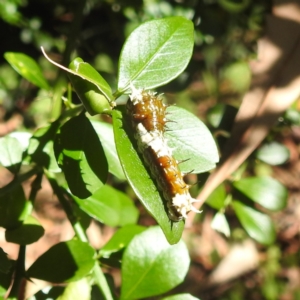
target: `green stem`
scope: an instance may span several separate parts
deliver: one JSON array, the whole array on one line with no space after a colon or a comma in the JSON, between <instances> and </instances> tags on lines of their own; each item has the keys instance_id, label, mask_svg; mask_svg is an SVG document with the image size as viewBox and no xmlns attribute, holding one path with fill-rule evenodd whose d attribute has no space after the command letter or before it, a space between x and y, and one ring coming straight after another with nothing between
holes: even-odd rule
<instances>
[{"instance_id":1,"label":"green stem","mask_svg":"<svg viewBox=\"0 0 300 300\"><path fill-rule=\"evenodd\" d=\"M69 220L72 225L78 239L84 242L88 242L88 239L84 230L82 226L78 220L76 215L70 204L70 202L66 199L65 195L65 191L59 186L56 180L54 175L47 170L44 170L45 174L54 192L57 196ZM103 295L105 300L113 300L113 298L109 287L101 268L100 268L99 264L95 264L94 270L93 271L94 275L94 279L99 288Z\"/></svg>"},{"instance_id":2,"label":"green stem","mask_svg":"<svg viewBox=\"0 0 300 300\"><path fill-rule=\"evenodd\" d=\"M25 273L25 264L26 246L24 245L20 245L18 257L16 264L15 271L14 280L13 285L9 294L9 298L12 298L23 299L22 293L23 294L24 293L23 289L20 289L22 281L24 277Z\"/></svg>"},{"instance_id":3,"label":"green stem","mask_svg":"<svg viewBox=\"0 0 300 300\"><path fill-rule=\"evenodd\" d=\"M29 200L33 203L35 202L35 199L38 192L41 188L41 184L43 176L43 172L38 172L40 173L37 173L36 177L32 183L31 184L31 191L29 196Z\"/></svg>"},{"instance_id":4,"label":"green stem","mask_svg":"<svg viewBox=\"0 0 300 300\"><path fill-rule=\"evenodd\" d=\"M96 264L93 271L94 275L95 282L104 296L107 297L104 299L109 300L113 300L113 298L111 294L111 292L105 277L102 271L102 270L98 264Z\"/></svg>"}]
</instances>

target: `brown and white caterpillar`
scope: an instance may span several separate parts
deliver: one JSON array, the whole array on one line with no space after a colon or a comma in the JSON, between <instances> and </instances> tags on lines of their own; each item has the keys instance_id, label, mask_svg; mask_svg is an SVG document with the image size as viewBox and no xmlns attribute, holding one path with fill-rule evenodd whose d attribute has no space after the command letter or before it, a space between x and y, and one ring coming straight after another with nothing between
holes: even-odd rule
<instances>
[{"instance_id":1,"label":"brown and white caterpillar","mask_svg":"<svg viewBox=\"0 0 300 300\"><path fill-rule=\"evenodd\" d=\"M201 212L192 206L192 203L197 201L192 198L189 192L190 186L184 182L183 176L178 166L178 161L172 156L172 149L168 146L166 138L164 137L165 127L167 121L166 116L166 111L167 107L162 101L162 97L152 92L136 89L132 86L132 92L127 103L127 112L131 118L131 124L134 131L134 136L137 142L138 151L142 156L151 173L151 177L155 180L158 189L166 200L169 218L174 221L179 221L186 218L189 211Z\"/></svg>"}]
</instances>

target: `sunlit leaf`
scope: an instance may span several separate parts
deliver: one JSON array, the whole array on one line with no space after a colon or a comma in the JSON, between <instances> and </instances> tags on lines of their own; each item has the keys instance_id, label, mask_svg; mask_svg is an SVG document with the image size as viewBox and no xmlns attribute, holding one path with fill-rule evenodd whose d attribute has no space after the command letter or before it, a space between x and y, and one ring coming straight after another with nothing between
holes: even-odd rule
<instances>
[{"instance_id":1,"label":"sunlit leaf","mask_svg":"<svg viewBox=\"0 0 300 300\"><path fill-rule=\"evenodd\" d=\"M246 231L249 235L251 237L260 243L268 245L273 243L275 239L275 230L274 225L270 217L263 213L258 211L253 208L242 203L238 201L233 201L232 205L237 216L242 225Z\"/></svg>"},{"instance_id":2,"label":"sunlit leaf","mask_svg":"<svg viewBox=\"0 0 300 300\"><path fill-rule=\"evenodd\" d=\"M119 65L118 91L121 95L131 84L137 88L151 89L165 84L177 77L186 67L192 55L194 39L193 34L193 23L182 17L171 17L150 21L143 24L133 31L126 41L123 47L120 58Z\"/></svg>"},{"instance_id":3,"label":"sunlit leaf","mask_svg":"<svg viewBox=\"0 0 300 300\"><path fill-rule=\"evenodd\" d=\"M279 165L285 163L289 158L290 157L290 153L287 147L275 141L262 145L256 152L256 157L262 161L270 165Z\"/></svg>"},{"instance_id":4,"label":"sunlit leaf","mask_svg":"<svg viewBox=\"0 0 300 300\"><path fill-rule=\"evenodd\" d=\"M16 138L10 136L6 136L1 138L0 139L0 164L5 167L9 169L12 173L17 173L19 169L22 160L23 148L22 146Z\"/></svg>"},{"instance_id":5,"label":"sunlit leaf","mask_svg":"<svg viewBox=\"0 0 300 300\"><path fill-rule=\"evenodd\" d=\"M175 158L179 161L184 160L188 160L179 165L181 171L185 172L200 173L205 172L214 168L219 160L218 151L214 140L211 133L205 125L195 116L189 112L181 108L174 106L172 106L167 108L168 118L171 122L167 123L167 131L165 135L168 142L168 146L175 150L173 152Z\"/></svg>"},{"instance_id":6,"label":"sunlit leaf","mask_svg":"<svg viewBox=\"0 0 300 300\"><path fill-rule=\"evenodd\" d=\"M262 206L268 209L273 211L277 211L282 209L286 206L287 198L288 193L286 188L280 182L273 178L265 176L257 177L252 177L244 178L238 181L234 182L234 187L244 194L250 199L258 203Z\"/></svg>"},{"instance_id":7,"label":"sunlit leaf","mask_svg":"<svg viewBox=\"0 0 300 300\"><path fill-rule=\"evenodd\" d=\"M181 283L184 279L188 270L190 261L188 251L182 240L176 245L171 246L166 239L159 227L153 227L135 236L129 244L124 253L122 263L122 275L121 300L130 299L139 299L161 294L168 291Z\"/></svg>"},{"instance_id":8,"label":"sunlit leaf","mask_svg":"<svg viewBox=\"0 0 300 300\"><path fill-rule=\"evenodd\" d=\"M91 299L91 286L88 279L87 278L83 278L79 280L74 282L69 283L65 289L62 295L57 298L57 300L68 300L72 299L89 300Z\"/></svg>"},{"instance_id":9,"label":"sunlit leaf","mask_svg":"<svg viewBox=\"0 0 300 300\"><path fill-rule=\"evenodd\" d=\"M226 236L229 237L230 235L230 228L227 220L224 214L225 213L219 213L218 211L214 217L211 224L211 227L216 230L222 233Z\"/></svg>"},{"instance_id":10,"label":"sunlit leaf","mask_svg":"<svg viewBox=\"0 0 300 300\"><path fill-rule=\"evenodd\" d=\"M109 255L115 252L119 251L127 246L134 236L144 231L146 228L142 226L136 225L127 225L117 230L119 231L115 232L111 239L102 247L100 251L100 255L103 257L109 257Z\"/></svg>"},{"instance_id":11,"label":"sunlit leaf","mask_svg":"<svg viewBox=\"0 0 300 300\"><path fill-rule=\"evenodd\" d=\"M200 299L195 297L190 294L184 293L186 294L178 294L162 298L161 300L200 300Z\"/></svg>"},{"instance_id":12,"label":"sunlit leaf","mask_svg":"<svg viewBox=\"0 0 300 300\"><path fill-rule=\"evenodd\" d=\"M22 76L29 81L39 87L44 89L49 90L49 86L43 75L41 70L39 66L34 59L22 53L6 52L4 55L5 58L15 70L16 71Z\"/></svg>"},{"instance_id":13,"label":"sunlit leaf","mask_svg":"<svg viewBox=\"0 0 300 300\"><path fill-rule=\"evenodd\" d=\"M105 185L88 198L82 200L75 197L74 199L82 210L92 217L101 222L108 225L113 227L136 223L138 216L138 211L134 205L131 199L126 195L121 192L116 190L109 186Z\"/></svg>"}]
</instances>

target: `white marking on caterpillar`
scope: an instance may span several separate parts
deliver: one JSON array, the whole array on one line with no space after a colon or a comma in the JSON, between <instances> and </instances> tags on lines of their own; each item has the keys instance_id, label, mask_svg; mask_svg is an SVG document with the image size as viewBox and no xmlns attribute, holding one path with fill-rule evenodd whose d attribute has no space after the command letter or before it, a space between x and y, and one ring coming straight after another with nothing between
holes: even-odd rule
<instances>
[{"instance_id":1,"label":"white marking on caterpillar","mask_svg":"<svg viewBox=\"0 0 300 300\"><path fill-rule=\"evenodd\" d=\"M138 145L138 150L142 155L146 164L149 168L152 176L155 180L158 187L167 202L168 212L169 218L174 221L179 221L186 218L189 211L194 211L200 213L192 204L197 201L190 196L189 187L183 180L183 174L179 171L178 162L172 155L172 149L168 145L167 140L164 136L166 117L166 107L163 103L160 95L156 96L156 93L136 89L131 85L132 92L129 100L127 104L127 110L131 117L133 127L135 131L134 135Z\"/></svg>"}]
</instances>

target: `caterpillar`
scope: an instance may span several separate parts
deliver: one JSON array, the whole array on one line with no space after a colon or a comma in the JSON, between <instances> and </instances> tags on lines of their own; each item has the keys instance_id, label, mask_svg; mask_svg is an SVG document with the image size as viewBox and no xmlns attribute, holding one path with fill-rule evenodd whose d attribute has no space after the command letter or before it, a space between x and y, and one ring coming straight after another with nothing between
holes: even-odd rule
<instances>
[{"instance_id":1,"label":"caterpillar","mask_svg":"<svg viewBox=\"0 0 300 300\"><path fill-rule=\"evenodd\" d=\"M183 178L184 174L179 170L178 161L172 156L172 149L167 145L167 140L164 136L167 121L166 116L166 112L167 106L163 103L161 95L157 95L154 92L142 90L131 87L132 91L126 106L127 112L131 120L131 125L134 132L134 137L137 142L138 151L141 155L146 165L149 169L152 177L166 202L169 218L173 221L179 221L187 218L187 214L192 210L200 213L192 204L197 201L191 197L189 191L190 185L186 184Z\"/></svg>"}]
</instances>

